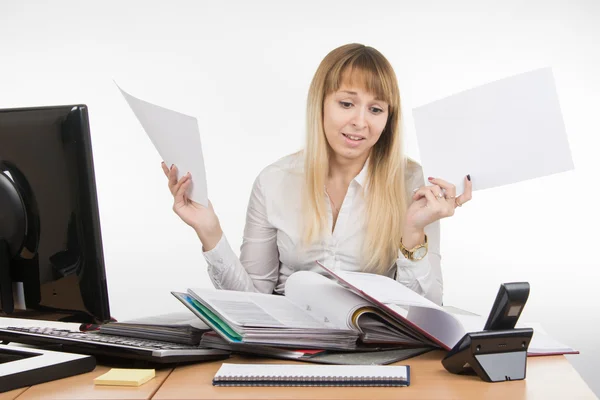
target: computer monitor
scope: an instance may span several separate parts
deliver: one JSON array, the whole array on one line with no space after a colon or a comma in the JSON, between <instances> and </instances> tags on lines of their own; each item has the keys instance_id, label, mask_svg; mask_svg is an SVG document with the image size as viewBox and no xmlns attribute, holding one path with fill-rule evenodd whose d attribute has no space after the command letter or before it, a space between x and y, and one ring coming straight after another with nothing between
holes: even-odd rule
<instances>
[{"instance_id":1,"label":"computer monitor","mask_svg":"<svg viewBox=\"0 0 600 400\"><path fill-rule=\"evenodd\" d=\"M0 109L0 288L1 316L9 317L98 324L110 320L109 304L103 254L87 105L66 105L28 108Z\"/></svg>"}]
</instances>

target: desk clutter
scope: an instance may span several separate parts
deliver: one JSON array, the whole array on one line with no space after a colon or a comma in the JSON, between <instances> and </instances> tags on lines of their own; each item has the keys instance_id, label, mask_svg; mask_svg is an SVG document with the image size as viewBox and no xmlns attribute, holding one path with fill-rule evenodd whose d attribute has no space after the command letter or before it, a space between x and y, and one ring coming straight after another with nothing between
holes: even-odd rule
<instances>
[{"instance_id":1,"label":"desk clutter","mask_svg":"<svg viewBox=\"0 0 600 400\"><path fill-rule=\"evenodd\" d=\"M529 295L528 282L509 283L501 285L488 319L464 311L441 307L389 277L374 274L331 270L317 262L322 269L321 273L306 271L296 272L286 280L285 296L211 289L188 289L187 293L171 292L176 298L215 331L204 334L201 344L212 347L251 354L321 363L328 362L319 359L319 351L352 354L328 360L333 364L385 364L408 358L434 348L450 351L443 364L448 372L460 374L478 374L483 381L492 382L526 379L526 355L565 354L563 346L543 349L534 344L533 328L514 329ZM383 353L401 349L416 349L414 354L400 353L386 359ZM372 351L375 355L372 359L361 358L361 353Z\"/></svg>"},{"instance_id":2,"label":"desk clutter","mask_svg":"<svg viewBox=\"0 0 600 400\"><path fill-rule=\"evenodd\" d=\"M186 293L172 293L188 310L183 318L167 316L115 323L111 316L100 229L88 110L85 104L7 109L0 110L0 210L0 236L0 310L5 318L0 330L0 392L84 373L94 369L98 357L129 363L152 363L164 366L227 359L233 352L330 365L299 364L287 373L293 378L341 384L352 383L364 373L369 384L383 383L376 378L392 379L380 371L396 371L397 384L409 384L409 367L404 371L379 366L410 358L432 349L450 351L444 365L449 372L464 373L465 365L477 365L490 381L525 378L524 367L510 374L497 367L506 362L525 366L528 355L574 354L578 351L543 337L541 330L515 332L514 324L523 306L498 295L499 313L492 310L489 323L498 329L488 328L480 316L439 306L389 277L365 273L331 270L317 262L313 271L297 271L285 281L285 296L222 290L188 288ZM149 376L128 370L99 377L98 383L141 385ZM67 322L100 327L96 332L74 332ZM9 342L35 346L43 349L15 350ZM279 382L289 378L266 372L265 376ZM57 192L76 201L55 201ZM86 257L79 257L75 249L86 249ZM9 318L29 321L25 323L6 322ZM489 356L497 353L512 354L506 357ZM330 377L323 369L340 373ZM60 187L61 191L48 191L47 187ZM222 375L229 378L231 370L225 369ZM308 371L317 371L317 375L303 376ZM31 320L46 321L36 327ZM36 256L23 260L23 254ZM182 114L172 113L179 121ZM23 289L13 293L13 287Z\"/></svg>"},{"instance_id":3,"label":"desk clutter","mask_svg":"<svg viewBox=\"0 0 600 400\"><path fill-rule=\"evenodd\" d=\"M186 293L171 292L177 299L214 331L203 334L201 342L205 346L240 352L263 353L267 356L302 359L303 354L292 353L298 349L306 349L345 352L378 351L388 349L438 348L449 352L468 333L488 330L507 329L505 322L514 325L525 303L497 302L492 311L493 319L486 329L486 319L478 315L449 307L443 307L414 292L395 280L385 276L360 272L332 271L321 265L323 272L301 271L292 274L286 281L285 296L224 290L189 288ZM552 341L536 339L545 337L538 331L532 338L526 338L520 350L525 349L529 355L541 355L578 353L573 349Z\"/></svg>"},{"instance_id":4,"label":"desk clutter","mask_svg":"<svg viewBox=\"0 0 600 400\"><path fill-rule=\"evenodd\" d=\"M405 380L389 381L375 378L388 375L358 375L355 371L377 370L378 374L388 370L373 368L408 359L433 349L450 351L442 364L451 373L476 374L488 382L525 379L527 355L577 353L568 347L549 340L535 341L537 335L544 335L541 331L513 329L528 297L510 297L515 290L507 290L503 285L487 322L480 316L449 307L441 307L388 277L358 272L332 271L322 266L324 274L308 271L297 272L287 279L285 296L211 289L188 289L187 293L171 292L191 313L179 313L118 323L110 322L93 332L68 332L60 329L11 327L0 329L0 339L34 345L42 343L60 344L62 351L157 363L201 362L228 358L231 352L329 365L325 366L302 364L289 370L290 376L269 375L271 367L260 368L255 375L240 375L240 379L231 379L231 366L215 377L215 385L354 385L409 385L409 368L401 375ZM95 380L96 385L141 385L153 376L130 370L115 370ZM335 376L326 375L327 368L340 374ZM519 292L529 294L527 283Z\"/></svg>"},{"instance_id":5,"label":"desk clutter","mask_svg":"<svg viewBox=\"0 0 600 400\"><path fill-rule=\"evenodd\" d=\"M461 310L438 306L392 279L372 274L328 270L324 267L324 274L306 271L297 272L288 279L284 296L210 289L189 289L186 293L172 292L192 313L179 313L119 323L112 322L94 332L68 332L60 329L16 328L0 328L0 339L35 345L42 343L60 344L62 351L157 363L201 362L228 358L232 352L271 358L286 359L329 366L299 364L289 379L298 377L298 373L326 370L317 368L348 367L356 366L367 367L382 366L411 358L434 349L450 350L442 364L450 373L467 374L477 373L483 380L491 382L525 379L527 355L576 353L573 349L550 340L535 341L536 335L544 335L539 329L513 329L527 297L514 301L509 293L499 292L496 303L487 322L481 317ZM140 385L152 377L116 370L94 381L98 385ZM341 375L328 380L326 374L317 379L314 375L305 384L356 385L355 376ZM265 375L263 380L251 384L274 385L278 382L300 385L278 375ZM401 384L397 382L380 381L368 375L364 385ZM220 382L218 375L215 381L217 385L238 385L247 383L244 379ZM408 369L405 383L409 383Z\"/></svg>"}]
</instances>

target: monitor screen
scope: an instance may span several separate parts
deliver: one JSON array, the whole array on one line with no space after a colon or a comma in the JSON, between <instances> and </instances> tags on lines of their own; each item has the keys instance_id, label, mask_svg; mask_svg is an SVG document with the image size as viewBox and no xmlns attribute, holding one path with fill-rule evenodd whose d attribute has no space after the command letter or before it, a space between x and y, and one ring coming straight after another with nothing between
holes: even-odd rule
<instances>
[{"instance_id":1,"label":"monitor screen","mask_svg":"<svg viewBox=\"0 0 600 400\"><path fill-rule=\"evenodd\" d=\"M10 317L86 323L102 323L110 320L109 305L106 282L87 107L83 104L13 109L0 109L0 297L2 316Z\"/></svg>"}]
</instances>

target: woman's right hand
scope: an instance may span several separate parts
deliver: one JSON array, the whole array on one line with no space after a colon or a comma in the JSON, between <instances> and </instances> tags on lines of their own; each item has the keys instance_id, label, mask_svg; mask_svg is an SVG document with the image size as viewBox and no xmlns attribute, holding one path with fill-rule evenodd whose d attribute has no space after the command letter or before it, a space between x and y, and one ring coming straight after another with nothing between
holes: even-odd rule
<instances>
[{"instance_id":1,"label":"woman's right hand","mask_svg":"<svg viewBox=\"0 0 600 400\"><path fill-rule=\"evenodd\" d=\"M168 179L168 186L174 198L173 210L183 221L194 229L202 242L205 252L215 247L218 242L221 238L222 232L219 221L210 202L208 208L190 199L187 194L192 182L191 174L189 172L177 181L177 167L174 165L169 169L163 161L161 164L163 171Z\"/></svg>"}]
</instances>

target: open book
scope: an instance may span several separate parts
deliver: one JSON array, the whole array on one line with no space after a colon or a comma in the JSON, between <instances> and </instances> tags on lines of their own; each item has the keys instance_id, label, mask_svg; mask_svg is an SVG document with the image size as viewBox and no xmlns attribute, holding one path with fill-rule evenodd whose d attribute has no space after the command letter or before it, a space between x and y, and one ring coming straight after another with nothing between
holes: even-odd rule
<instances>
[{"instance_id":1,"label":"open book","mask_svg":"<svg viewBox=\"0 0 600 400\"><path fill-rule=\"evenodd\" d=\"M172 293L184 304L210 326L224 339L230 343L247 343L296 348L349 349L366 346L415 347L431 346L449 350L468 332L482 331L486 320L479 316L456 309L441 307L389 277L374 274L331 270L321 265L323 274L309 271L297 271L286 280L285 296L210 289L189 289L187 293ZM578 353L572 349L544 336L536 331L530 344L528 355Z\"/></svg>"}]
</instances>

